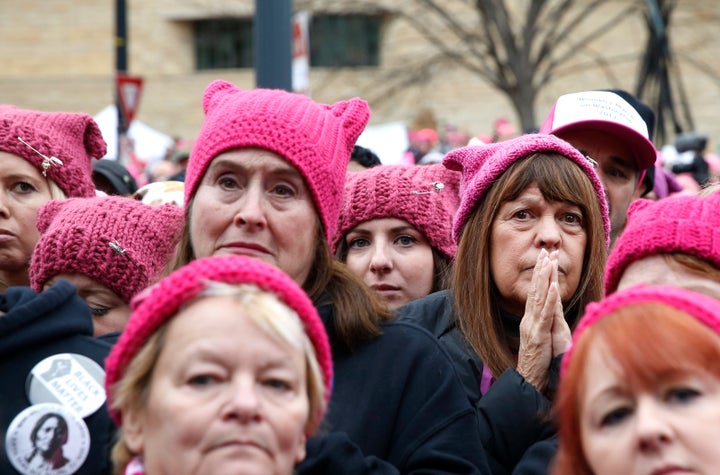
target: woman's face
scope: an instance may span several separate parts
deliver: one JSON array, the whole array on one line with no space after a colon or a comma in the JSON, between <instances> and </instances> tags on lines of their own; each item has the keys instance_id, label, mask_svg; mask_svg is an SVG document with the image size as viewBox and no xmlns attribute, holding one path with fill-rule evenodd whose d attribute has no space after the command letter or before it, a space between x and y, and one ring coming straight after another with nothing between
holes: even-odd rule
<instances>
[{"instance_id":1,"label":"woman's face","mask_svg":"<svg viewBox=\"0 0 720 475\"><path fill-rule=\"evenodd\" d=\"M642 284L650 286L661 285L679 286L720 300L720 283L698 271L693 271L663 255L653 255L633 262L626 268L618 282L618 291Z\"/></svg>"},{"instance_id":2,"label":"woman's face","mask_svg":"<svg viewBox=\"0 0 720 475\"><path fill-rule=\"evenodd\" d=\"M434 265L432 249L425 236L405 220L393 218L384 218L367 221L350 230L345 236L348 252L346 259L347 266L368 285L381 295L388 303L391 309L399 307L411 301L426 295L433 289Z\"/></svg>"},{"instance_id":3,"label":"woman's face","mask_svg":"<svg viewBox=\"0 0 720 475\"><path fill-rule=\"evenodd\" d=\"M55 276L46 283L43 288L47 289L60 279L66 280L76 287L78 295L87 303L93 318L94 336L101 336L113 332L118 332L124 329L131 312L129 305L110 289L87 276L75 273L71 274L62 273Z\"/></svg>"},{"instance_id":4,"label":"woman's face","mask_svg":"<svg viewBox=\"0 0 720 475\"><path fill-rule=\"evenodd\" d=\"M248 311L235 297L215 296L195 301L178 313L168 326L165 342L153 371L147 403L140 414L124 413L123 418L126 442L132 451L142 455L147 473L188 474L291 474L295 464L305 457L305 440L304 431L309 415L309 403L306 382L306 363L303 351L272 338L244 315Z\"/></svg>"},{"instance_id":5,"label":"woman's face","mask_svg":"<svg viewBox=\"0 0 720 475\"><path fill-rule=\"evenodd\" d=\"M536 184L531 184L514 200L502 203L492 224L491 230L490 261L492 278L502 297L501 305L506 310L519 315L523 315L532 277L538 254L543 247L549 251L559 250L558 267L560 295L563 302L569 301L577 288L580 280L587 238L584 223L585 218L580 208L573 204L565 202L547 201Z\"/></svg>"},{"instance_id":6,"label":"woman's face","mask_svg":"<svg viewBox=\"0 0 720 475\"><path fill-rule=\"evenodd\" d=\"M299 285L303 284L311 269L317 244L319 220L310 191L298 170L276 153L259 149L241 149L220 154L212 161L198 187L190 212L190 236L195 256L199 258L215 255L228 254L245 255L265 261L279 268L291 276Z\"/></svg>"},{"instance_id":7,"label":"woman's face","mask_svg":"<svg viewBox=\"0 0 720 475\"><path fill-rule=\"evenodd\" d=\"M682 473L715 474L720 466L720 453L717 449L717 442L720 438L720 381L709 373L680 371L662 378L662 382L652 391L637 391L629 388L614 358L602 346L596 350L589 352L585 370L585 391L580 401L580 431L583 451L594 475L636 475Z\"/></svg>"},{"instance_id":8,"label":"woman's face","mask_svg":"<svg viewBox=\"0 0 720 475\"><path fill-rule=\"evenodd\" d=\"M59 420L55 417L50 417L44 421L37 433L35 441L35 446L42 454L54 452L59 446L62 438L62 434L59 425Z\"/></svg>"},{"instance_id":9,"label":"woman's face","mask_svg":"<svg viewBox=\"0 0 720 475\"><path fill-rule=\"evenodd\" d=\"M51 198L48 182L36 168L26 160L11 153L0 151L0 270L11 274L15 272L26 274L34 247L39 239L39 233L36 227L38 209Z\"/></svg>"}]
</instances>

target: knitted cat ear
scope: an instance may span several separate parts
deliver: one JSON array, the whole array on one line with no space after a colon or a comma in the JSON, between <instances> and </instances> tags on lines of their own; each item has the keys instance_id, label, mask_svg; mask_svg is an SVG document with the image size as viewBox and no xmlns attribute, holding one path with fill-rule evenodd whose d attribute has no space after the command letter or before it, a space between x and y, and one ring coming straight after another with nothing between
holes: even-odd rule
<instances>
[{"instance_id":1,"label":"knitted cat ear","mask_svg":"<svg viewBox=\"0 0 720 475\"><path fill-rule=\"evenodd\" d=\"M227 93L242 92L239 88L237 88L231 83L224 80L215 80L206 88L203 97L203 108L206 115L208 114L210 110L217 106L218 103L223 100Z\"/></svg>"},{"instance_id":2,"label":"knitted cat ear","mask_svg":"<svg viewBox=\"0 0 720 475\"><path fill-rule=\"evenodd\" d=\"M90 116L89 116L79 118L80 122L80 127L85 127L84 140L84 146L88 156L99 159L105 156L107 152L107 146L98 125Z\"/></svg>"},{"instance_id":3,"label":"knitted cat ear","mask_svg":"<svg viewBox=\"0 0 720 475\"><path fill-rule=\"evenodd\" d=\"M38 230L41 234L45 232L60 210L62 209L66 202L65 200L50 200L43 205L38 211L36 226Z\"/></svg>"},{"instance_id":4,"label":"knitted cat ear","mask_svg":"<svg viewBox=\"0 0 720 475\"><path fill-rule=\"evenodd\" d=\"M335 116L343 119L343 126L347 133L348 142L351 150L357 139L364 129L370 117L370 109L366 101L356 97L352 99L338 102L334 104L331 109Z\"/></svg>"},{"instance_id":5,"label":"knitted cat ear","mask_svg":"<svg viewBox=\"0 0 720 475\"><path fill-rule=\"evenodd\" d=\"M628 218L632 217L633 215L641 212L651 206L656 202L650 199L640 198L642 199L637 199L632 202L628 210Z\"/></svg>"}]
</instances>

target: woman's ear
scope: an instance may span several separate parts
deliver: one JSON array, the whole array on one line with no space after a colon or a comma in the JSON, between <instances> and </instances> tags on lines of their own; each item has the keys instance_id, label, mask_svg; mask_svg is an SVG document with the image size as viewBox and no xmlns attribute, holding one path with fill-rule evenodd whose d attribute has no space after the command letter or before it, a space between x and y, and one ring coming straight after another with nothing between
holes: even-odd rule
<instances>
[{"instance_id":1,"label":"woman's ear","mask_svg":"<svg viewBox=\"0 0 720 475\"><path fill-rule=\"evenodd\" d=\"M122 433L124 441L127 447L133 454L140 455L144 453L144 419L141 414L134 410L128 410L122 412Z\"/></svg>"},{"instance_id":2,"label":"woman's ear","mask_svg":"<svg viewBox=\"0 0 720 475\"><path fill-rule=\"evenodd\" d=\"M299 442L298 450L297 451L295 461L296 464L301 462L305 459L306 455L306 450L307 436L303 434Z\"/></svg>"}]
</instances>

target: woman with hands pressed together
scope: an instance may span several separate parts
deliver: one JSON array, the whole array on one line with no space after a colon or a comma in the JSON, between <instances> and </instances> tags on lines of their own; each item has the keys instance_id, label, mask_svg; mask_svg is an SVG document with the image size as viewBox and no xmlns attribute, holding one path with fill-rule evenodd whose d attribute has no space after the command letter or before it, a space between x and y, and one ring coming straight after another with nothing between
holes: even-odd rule
<instances>
[{"instance_id":1,"label":"woman with hands pressed together","mask_svg":"<svg viewBox=\"0 0 720 475\"><path fill-rule=\"evenodd\" d=\"M454 221L453 235L458 245L454 266L451 290L438 292L406 305L398 311L401 317L420 323L434 333L450 352L470 400L475 405L481 426L483 442L494 473L546 473L555 450L554 443L537 452L526 454L529 447L556 435L548 416L555 390L560 358L571 341L571 330L587 304L602 297L603 272L609 240L609 218L605 195L592 161L562 140L549 135L533 134L494 144L464 147L450 152L443 161L446 167L462 172L460 205Z\"/></svg>"}]
</instances>

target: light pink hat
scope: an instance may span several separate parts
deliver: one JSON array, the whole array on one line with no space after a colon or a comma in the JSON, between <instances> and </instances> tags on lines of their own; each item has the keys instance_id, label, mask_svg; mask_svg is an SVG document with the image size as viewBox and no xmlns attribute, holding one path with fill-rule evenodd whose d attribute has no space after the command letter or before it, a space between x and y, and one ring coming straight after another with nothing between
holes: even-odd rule
<instances>
[{"instance_id":1,"label":"light pink hat","mask_svg":"<svg viewBox=\"0 0 720 475\"><path fill-rule=\"evenodd\" d=\"M720 268L720 194L715 193L704 197L693 195L672 196L656 201L644 199L635 200L629 207L626 227L616 242L608 258L605 274L605 292L607 296L616 291L621 277L627 267L634 262L650 256L677 252L691 255L704 260Z\"/></svg>"},{"instance_id":2,"label":"light pink hat","mask_svg":"<svg viewBox=\"0 0 720 475\"><path fill-rule=\"evenodd\" d=\"M214 256L195 260L177 270L137 297L132 303L132 313L127 325L105 362L106 375L105 384L111 416L116 423L122 426L121 413L112 407L114 392L113 387L123 376L132 360L160 326L173 318L183 304L194 298L206 288L208 280L230 284L252 284L267 292L275 294L280 300L297 313L314 348L316 358L322 371L325 388L325 402L329 400L331 390L333 373L329 340L323 323L317 311L307 295L291 278L278 269L259 260L243 256Z\"/></svg>"},{"instance_id":3,"label":"light pink hat","mask_svg":"<svg viewBox=\"0 0 720 475\"><path fill-rule=\"evenodd\" d=\"M335 233L347 166L356 140L365 127L370 115L366 101L356 98L329 105L318 103L306 96L281 90L267 89L242 90L227 81L217 80L208 85L203 98L203 106L206 116L191 153L185 179L185 203L187 207L212 160L219 154L233 149L255 147L275 152L283 157L300 171L310 189L318 212L322 220L326 237L329 244Z\"/></svg>"},{"instance_id":4,"label":"light pink hat","mask_svg":"<svg viewBox=\"0 0 720 475\"><path fill-rule=\"evenodd\" d=\"M451 259L455 256L456 246L451 236L451 228L453 216L459 205L459 189L460 173L449 170L440 164L423 166L384 165L357 172L348 173L346 182L344 202L341 210L335 247L344 238L345 234L363 222L380 218L396 218L406 220L425 236L433 247Z\"/></svg>"},{"instance_id":5,"label":"light pink hat","mask_svg":"<svg viewBox=\"0 0 720 475\"><path fill-rule=\"evenodd\" d=\"M707 326L720 335L720 302L708 296L678 287L662 286L638 286L620 291L605 298L599 302L590 303L586 308L584 316L580 320L573 334L572 344L564 356L562 361L561 374L565 374L572 358L573 349L585 331L608 315L625 306L640 303L661 303L677 309L689 314Z\"/></svg>"},{"instance_id":6,"label":"light pink hat","mask_svg":"<svg viewBox=\"0 0 720 475\"><path fill-rule=\"evenodd\" d=\"M98 126L92 117L82 113L48 112L22 109L9 105L0 105L0 151L5 151L24 158L55 183L69 197L91 197L95 195L95 187L92 181L92 173L91 160L100 158L106 154L106 144Z\"/></svg>"},{"instance_id":7,"label":"light pink hat","mask_svg":"<svg viewBox=\"0 0 720 475\"><path fill-rule=\"evenodd\" d=\"M607 245L609 246L610 221L604 189L596 172L589 160L576 149L560 138L545 134L527 134L513 139L495 143L463 147L449 152L444 159L443 163L447 168L462 171L460 206L454 220L453 237L458 243L463 228L477 204L481 202L492 184L514 163L534 153L557 153L576 163L585 173L590 180L597 195L602 216Z\"/></svg>"}]
</instances>

